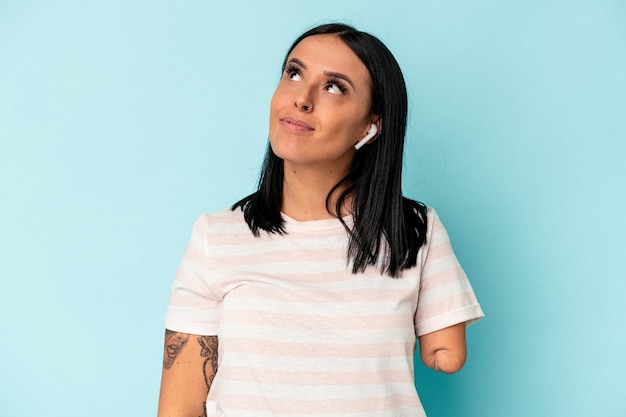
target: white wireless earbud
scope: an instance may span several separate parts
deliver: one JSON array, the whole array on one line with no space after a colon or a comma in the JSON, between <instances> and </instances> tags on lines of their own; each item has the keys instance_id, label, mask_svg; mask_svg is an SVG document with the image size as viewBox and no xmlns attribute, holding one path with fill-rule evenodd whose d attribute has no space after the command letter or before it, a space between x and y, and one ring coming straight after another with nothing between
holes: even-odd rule
<instances>
[{"instance_id":1,"label":"white wireless earbud","mask_svg":"<svg viewBox=\"0 0 626 417\"><path fill-rule=\"evenodd\" d=\"M376 125L375 124L371 124L371 126L366 135L366 136L353 146L357 150L358 150L362 147L369 141L378 133L378 129Z\"/></svg>"}]
</instances>

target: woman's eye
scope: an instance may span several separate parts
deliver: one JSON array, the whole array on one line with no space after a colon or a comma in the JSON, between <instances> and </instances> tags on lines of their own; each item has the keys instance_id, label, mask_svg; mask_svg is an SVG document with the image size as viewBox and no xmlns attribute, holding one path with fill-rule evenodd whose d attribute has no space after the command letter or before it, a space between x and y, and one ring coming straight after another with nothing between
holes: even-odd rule
<instances>
[{"instance_id":1,"label":"woman's eye","mask_svg":"<svg viewBox=\"0 0 626 417\"><path fill-rule=\"evenodd\" d=\"M287 75L290 80L299 81L301 78L301 76L299 72L297 71L291 70L293 71L289 71Z\"/></svg>"},{"instance_id":2,"label":"woman's eye","mask_svg":"<svg viewBox=\"0 0 626 417\"><path fill-rule=\"evenodd\" d=\"M329 83L326 87L326 91L333 94L339 94L337 95L343 94L344 90L339 84L333 83Z\"/></svg>"}]
</instances>

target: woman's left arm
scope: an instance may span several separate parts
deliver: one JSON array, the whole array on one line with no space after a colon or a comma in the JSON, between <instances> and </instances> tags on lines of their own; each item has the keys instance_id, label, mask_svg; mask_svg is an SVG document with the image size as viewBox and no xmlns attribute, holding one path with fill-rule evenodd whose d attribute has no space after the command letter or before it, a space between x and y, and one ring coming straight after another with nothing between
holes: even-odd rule
<instances>
[{"instance_id":1,"label":"woman's left arm","mask_svg":"<svg viewBox=\"0 0 626 417\"><path fill-rule=\"evenodd\" d=\"M467 323L463 322L419 337L420 351L421 358L425 365L435 370L450 374L459 371L463 366L467 357L465 332Z\"/></svg>"}]
</instances>

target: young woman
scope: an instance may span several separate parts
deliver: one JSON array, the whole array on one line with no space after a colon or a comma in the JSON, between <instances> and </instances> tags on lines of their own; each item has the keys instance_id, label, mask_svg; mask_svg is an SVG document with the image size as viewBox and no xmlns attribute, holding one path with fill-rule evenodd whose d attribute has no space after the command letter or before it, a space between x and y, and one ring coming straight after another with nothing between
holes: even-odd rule
<instances>
[{"instance_id":1,"label":"young woman","mask_svg":"<svg viewBox=\"0 0 626 417\"><path fill-rule=\"evenodd\" d=\"M407 110L406 90L403 77L395 58L377 38L346 25L332 24L317 27L301 35L289 50L283 66L283 74L271 101L269 143L258 191L222 212L199 217L173 285L166 321L166 333L159 416L194 417L200 416L253 417L318 415L344 417L425 416L414 385L413 359L417 338L423 363L436 370L451 373L462 368L466 357L465 326L483 316L470 285L453 252L445 230L434 211L401 195L401 169Z\"/></svg>"}]
</instances>

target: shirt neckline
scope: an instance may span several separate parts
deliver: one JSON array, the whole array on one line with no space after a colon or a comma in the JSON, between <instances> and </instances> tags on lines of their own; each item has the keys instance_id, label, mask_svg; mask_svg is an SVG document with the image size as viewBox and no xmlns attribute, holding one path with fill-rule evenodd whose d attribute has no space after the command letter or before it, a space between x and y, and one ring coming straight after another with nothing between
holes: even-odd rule
<instances>
[{"instance_id":1,"label":"shirt neckline","mask_svg":"<svg viewBox=\"0 0 626 417\"><path fill-rule=\"evenodd\" d=\"M281 212L281 215L285 224L287 232L293 231L312 232L319 232L340 230L345 231L344 227L341 223L338 218L325 219L319 220L314 220L300 221L292 218ZM344 221L350 228L353 224L353 219L352 215L348 215L342 218Z\"/></svg>"}]
</instances>

